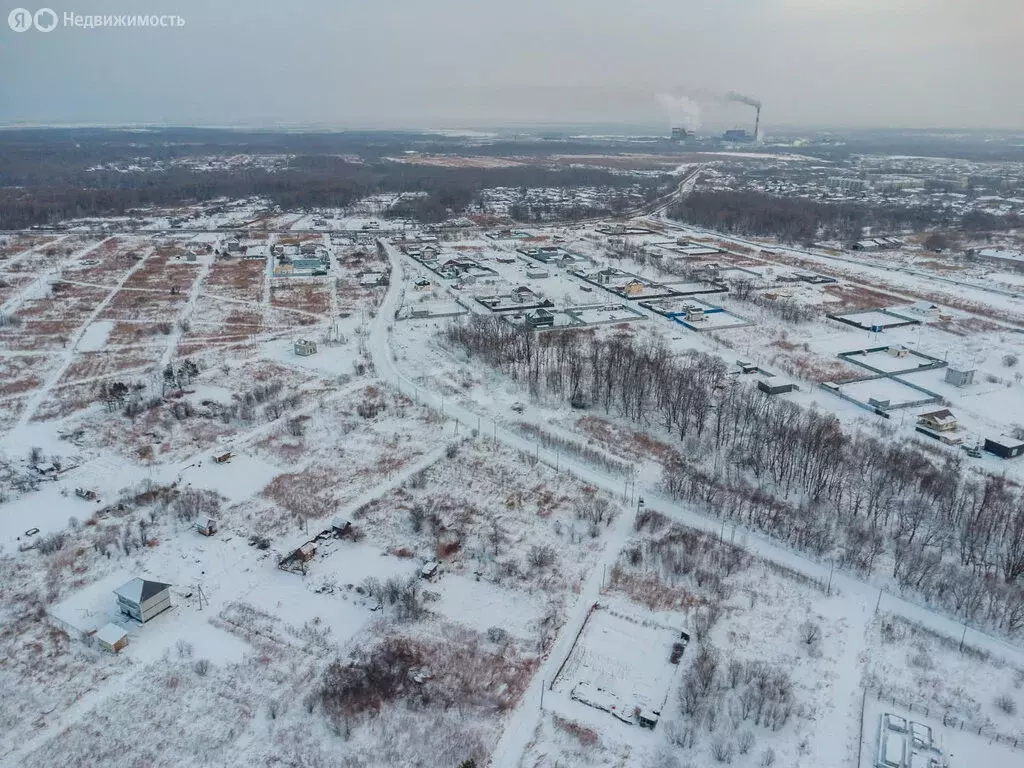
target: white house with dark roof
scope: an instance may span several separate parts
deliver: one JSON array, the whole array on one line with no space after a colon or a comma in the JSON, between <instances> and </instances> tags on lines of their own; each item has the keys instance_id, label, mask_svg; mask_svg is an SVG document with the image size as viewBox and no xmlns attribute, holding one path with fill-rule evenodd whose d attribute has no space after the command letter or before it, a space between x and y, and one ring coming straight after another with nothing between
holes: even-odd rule
<instances>
[{"instance_id":1,"label":"white house with dark roof","mask_svg":"<svg viewBox=\"0 0 1024 768\"><path fill-rule=\"evenodd\" d=\"M134 578L114 590L120 612L140 622L144 623L172 607L170 585L165 583L138 578Z\"/></svg>"}]
</instances>

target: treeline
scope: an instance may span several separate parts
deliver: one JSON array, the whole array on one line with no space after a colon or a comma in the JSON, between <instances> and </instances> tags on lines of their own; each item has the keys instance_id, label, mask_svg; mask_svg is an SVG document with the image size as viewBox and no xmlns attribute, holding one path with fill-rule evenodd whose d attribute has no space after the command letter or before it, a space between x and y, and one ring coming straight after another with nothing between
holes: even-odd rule
<instances>
[{"instance_id":1,"label":"treeline","mask_svg":"<svg viewBox=\"0 0 1024 768\"><path fill-rule=\"evenodd\" d=\"M444 167L392 161L408 149L437 154L465 152L465 141L412 133L294 134L174 129L163 131L131 132L96 130L68 131L12 131L0 136L0 229L19 229L84 216L123 215L136 208L188 204L220 198L264 197L285 209L343 208L368 195L384 192L422 192L401 202L389 214L433 223L464 210L487 188L557 188L602 187L625 192L637 183L636 177L598 168L534 165L487 168ZM254 163L233 168L205 168L182 162L246 154L275 158L283 165L273 168ZM561 143L539 141L519 146L519 151L538 156L567 148ZM645 186L654 187L663 180L651 179ZM142 169L125 170L135 163Z\"/></svg>"},{"instance_id":2,"label":"treeline","mask_svg":"<svg viewBox=\"0 0 1024 768\"><path fill-rule=\"evenodd\" d=\"M695 191L669 209L668 216L698 226L739 235L774 236L784 241L809 244L818 239L832 239L850 242L860 239L866 226L886 232L899 232L906 228L920 230L939 224L951 224L940 213L931 209L899 206L869 208L855 203L825 203L798 197L778 197L754 191Z\"/></svg>"},{"instance_id":3,"label":"treeline","mask_svg":"<svg viewBox=\"0 0 1024 768\"><path fill-rule=\"evenodd\" d=\"M233 171L198 171L184 167L147 171L77 170L57 173L32 185L0 187L0 229L20 229L83 216L120 215L148 206L169 206L201 202L221 198L238 199L261 196L286 209L343 208L371 194L382 192L413 192L425 194L398 202L386 215L411 218L426 223L438 222L465 209L488 187L549 187L569 189L587 186L601 186L619 190L635 183L635 179L601 170L572 168L554 169L535 167L471 169L433 167L383 161L373 166L328 157L295 157L288 167L277 171L247 166Z\"/></svg>"},{"instance_id":4,"label":"treeline","mask_svg":"<svg viewBox=\"0 0 1024 768\"><path fill-rule=\"evenodd\" d=\"M820 558L834 558L838 564L866 576L883 572L899 586L962 620L1012 633L1024 631L1024 492L1004 478L965 470L958 455L934 459L910 441L882 440L859 431L844 432L835 416L802 407L732 382L721 359L696 352L677 358L664 346L623 337L604 339L578 332L533 334L493 318L478 317L452 326L447 337L472 355L527 385L531 393L589 406L677 438L682 450L662 464L665 491L716 516L755 529Z\"/></svg>"}]
</instances>

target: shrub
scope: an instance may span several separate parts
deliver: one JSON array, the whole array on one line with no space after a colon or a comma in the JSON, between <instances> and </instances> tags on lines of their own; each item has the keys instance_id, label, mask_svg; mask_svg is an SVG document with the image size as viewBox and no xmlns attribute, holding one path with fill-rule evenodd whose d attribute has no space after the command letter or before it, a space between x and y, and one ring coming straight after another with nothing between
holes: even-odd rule
<instances>
[{"instance_id":1,"label":"shrub","mask_svg":"<svg viewBox=\"0 0 1024 768\"><path fill-rule=\"evenodd\" d=\"M194 670L196 674L202 677L206 676L208 674L210 667L210 662L206 659L199 659L194 664Z\"/></svg>"},{"instance_id":2,"label":"shrub","mask_svg":"<svg viewBox=\"0 0 1024 768\"><path fill-rule=\"evenodd\" d=\"M383 704L396 698L408 685L411 671L422 666L423 658L421 650L407 640L399 638L387 638L379 645L371 649L360 649L350 663L338 659L327 667L319 693L319 700L326 714L337 721L368 711L379 711Z\"/></svg>"},{"instance_id":3,"label":"shrub","mask_svg":"<svg viewBox=\"0 0 1024 768\"><path fill-rule=\"evenodd\" d=\"M553 718L554 725L564 732L573 736L577 739L582 746L587 747L591 747L597 745L600 740L597 732L574 721L563 718L554 713Z\"/></svg>"},{"instance_id":4,"label":"shrub","mask_svg":"<svg viewBox=\"0 0 1024 768\"><path fill-rule=\"evenodd\" d=\"M769 747L763 752L759 763L762 768L767 768L774 765L775 761L775 753L773 749Z\"/></svg>"},{"instance_id":5,"label":"shrub","mask_svg":"<svg viewBox=\"0 0 1024 768\"><path fill-rule=\"evenodd\" d=\"M1009 694L1003 694L996 698L995 703L998 709L1007 715L1014 716L1017 712L1017 703Z\"/></svg>"},{"instance_id":6,"label":"shrub","mask_svg":"<svg viewBox=\"0 0 1024 768\"><path fill-rule=\"evenodd\" d=\"M528 562L533 568L540 569L546 568L554 563L556 554L554 548L548 545L532 545L528 554Z\"/></svg>"},{"instance_id":7,"label":"shrub","mask_svg":"<svg viewBox=\"0 0 1024 768\"><path fill-rule=\"evenodd\" d=\"M456 540L439 543L435 549L435 553L438 560L446 560L450 558L460 551L461 547L461 542Z\"/></svg>"},{"instance_id":8,"label":"shrub","mask_svg":"<svg viewBox=\"0 0 1024 768\"><path fill-rule=\"evenodd\" d=\"M755 741L755 737L753 732L749 730L743 730L738 737L738 750L740 754L744 755L748 754L750 750L753 746Z\"/></svg>"},{"instance_id":9,"label":"shrub","mask_svg":"<svg viewBox=\"0 0 1024 768\"><path fill-rule=\"evenodd\" d=\"M734 746L732 742L722 737L718 737L712 744L711 753L716 762L723 763L731 763L733 758L734 750Z\"/></svg>"},{"instance_id":10,"label":"shrub","mask_svg":"<svg viewBox=\"0 0 1024 768\"><path fill-rule=\"evenodd\" d=\"M66 533L59 532L45 536L39 540L37 547L42 554L51 554L60 551L65 546L67 539Z\"/></svg>"},{"instance_id":11,"label":"shrub","mask_svg":"<svg viewBox=\"0 0 1024 768\"><path fill-rule=\"evenodd\" d=\"M807 648L809 653L813 656L820 654L820 649L822 634L821 626L815 622L811 621L807 621L800 625L799 634L801 643Z\"/></svg>"},{"instance_id":12,"label":"shrub","mask_svg":"<svg viewBox=\"0 0 1024 768\"><path fill-rule=\"evenodd\" d=\"M422 505L416 504L409 509L409 517L413 532L416 533L420 533L422 529L424 520L426 516L426 510Z\"/></svg>"},{"instance_id":13,"label":"shrub","mask_svg":"<svg viewBox=\"0 0 1024 768\"><path fill-rule=\"evenodd\" d=\"M486 633L487 639L491 642L500 645L506 645L510 640L509 633L501 627L493 626L488 629Z\"/></svg>"}]
</instances>

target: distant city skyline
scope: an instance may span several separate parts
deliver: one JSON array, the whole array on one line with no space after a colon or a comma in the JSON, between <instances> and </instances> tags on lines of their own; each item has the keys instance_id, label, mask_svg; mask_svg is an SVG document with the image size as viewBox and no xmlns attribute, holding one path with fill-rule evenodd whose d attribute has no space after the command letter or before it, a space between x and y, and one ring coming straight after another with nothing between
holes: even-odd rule
<instances>
[{"instance_id":1,"label":"distant city skyline","mask_svg":"<svg viewBox=\"0 0 1024 768\"><path fill-rule=\"evenodd\" d=\"M753 95L764 102L763 129L911 128L1024 130L1024 51L1019 44L1020 10L1015 0L720 0L713 4L659 0L627 6L611 0L527 0L507 5L478 0L301 1L291 4L252 0L243 6L186 0L140 6L121 0L86 0L72 9L53 7L57 15L173 14L185 20L182 27L90 28L60 26L48 33L1 28L0 63L6 75L0 87L0 124L173 125L413 129L594 124L648 126L666 131L674 120L661 93L685 97L695 103L698 123L715 128L753 126L752 109L720 98L731 90Z\"/></svg>"}]
</instances>

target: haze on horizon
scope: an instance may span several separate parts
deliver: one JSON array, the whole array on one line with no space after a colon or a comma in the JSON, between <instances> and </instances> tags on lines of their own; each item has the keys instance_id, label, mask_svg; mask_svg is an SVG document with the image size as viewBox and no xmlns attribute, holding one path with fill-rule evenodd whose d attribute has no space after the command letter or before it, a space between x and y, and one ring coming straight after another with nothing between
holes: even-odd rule
<instances>
[{"instance_id":1,"label":"haze on horizon","mask_svg":"<svg viewBox=\"0 0 1024 768\"><path fill-rule=\"evenodd\" d=\"M52 33L0 31L0 124L131 124L428 128L543 123L668 124L668 116L657 93L688 93L700 103L704 125L748 125L751 109L716 97L729 91L752 94L764 102L764 127L789 126L987 129L1024 129L1024 49L1019 44L1020 0L657 0L627 5L618 0L520 0L514 4L484 0L301 0L291 3L251 0L243 5L217 0L84 0L72 6L50 5L59 14L177 14L187 21L182 28L57 28ZM14 7L37 7L7 0L3 17Z\"/></svg>"}]
</instances>

